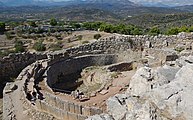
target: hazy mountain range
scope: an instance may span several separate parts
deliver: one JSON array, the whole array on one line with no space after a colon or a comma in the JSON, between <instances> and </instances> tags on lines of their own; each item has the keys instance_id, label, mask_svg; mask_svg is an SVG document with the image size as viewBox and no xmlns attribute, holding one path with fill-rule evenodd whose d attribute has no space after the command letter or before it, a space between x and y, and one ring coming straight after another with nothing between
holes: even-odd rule
<instances>
[{"instance_id":1,"label":"hazy mountain range","mask_svg":"<svg viewBox=\"0 0 193 120\"><path fill-rule=\"evenodd\" d=\"M151 6L158 6L158 7L162 6L166 7L166 6L170 7L179 6L189 5L193 5L193 0L130 0L130 1L140 4Z\"/></svg>"},{"instance_id":2,"label":"hazy mountain range","mask_svg":"<svg viewBox=\"0 0 193 120\"><path fill-rule=\"evenodd\" d=\"M144 3L139 0L134 2L132 2L129 0L70 0L66 1L56 0L0 0L0 20L8 19L13 20L23 18L21 19L26 19L32 16L32 18L39 18L39 19L52 17L63 18L69 20L94 21L92 20L95 20L104 21L108 19L108 21L115 21L127 19L128 17L141 15L148 14L176 14L180 13L193 12L193 5L189 5L177 7L171 7L170 5L166 5L159 0L156 2L150 2ZM173 0L174 3L175 0Z\"/></svg>"},{"instance_id":3,"label":"hazy mountain range","mask_svg":"<svg viewBox=\"0 0 193 120\"><path fill-rule=\"evenodd\" d=\"M155 7L163 7L180 6L189 5L193 4L193 0L129 0L131 1L127 0L0 0L0 6L30 6L34 5L39 6L64 6L74 4L82 4L95 3L99 3L99 4L103 3L107 4L112 4L116 2L128 4L129 2L129 5L139 5Z\"/></svg>"}]
</instances>

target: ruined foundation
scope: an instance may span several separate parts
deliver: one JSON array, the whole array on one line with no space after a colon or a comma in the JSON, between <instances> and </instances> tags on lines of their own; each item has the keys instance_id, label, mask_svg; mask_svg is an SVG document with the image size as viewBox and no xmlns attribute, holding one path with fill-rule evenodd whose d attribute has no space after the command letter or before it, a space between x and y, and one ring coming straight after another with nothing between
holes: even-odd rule
<instances>
[{"instance_id":1,"label":"ruined foundation","mask_svg":"<svg viewBox=\"0 0 193 120\"><path fill-rule=\"evenodd\" d=\"M20 116L17 116L18 114L16 110L17 106L15 104L18 100L12 101L18 97L13 97L16 93L21 101L16 104L21 104L22 109L18 111L24 111L28 113L33 113L34 117L39 117L39 119L53 119L76 120L83 120L93 115L104 113L106 113L105 109L101 109L100 107L93 105L87 105L83 103L66 100L61 96L69 96L71 92L76 90L83 82L77 80L81 77L81 73L85 68L93 66L105 66L109 72L120 72L129 71L135 69L141 65L145 64L148 60L151 66L158 66L163 64L167 61L172 61L178 58L178 55L174 52L158 49L152 49L152 46L158 48L162 48L169 45L171 46L177 43L173 42L177 39L189 39L189 36L121 36L117 35L100 40L92 43L79 46L64 50L51 53L37 55L35 54L25 53L18 55L11 55L2 59L0 66L0 70L1 80L9 76L13 76L17 75L20 70L23 69L17 78L16 82L12 84L8 83L5 88L3 94L4 109L3 114L4 120L17 119L25 119ZM33 101L30 95L34 90L36 93L37 99ZM144 56L146 57L144 60ZM21 63L21 65L17 66ZM27 116L26 114L23 116Z\"/></svg>"}]
</instances>

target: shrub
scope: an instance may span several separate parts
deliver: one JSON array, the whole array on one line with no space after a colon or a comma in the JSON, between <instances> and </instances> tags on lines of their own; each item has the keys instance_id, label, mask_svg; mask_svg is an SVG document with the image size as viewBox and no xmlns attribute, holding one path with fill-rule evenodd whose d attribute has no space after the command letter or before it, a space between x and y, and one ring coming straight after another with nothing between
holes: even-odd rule
<instances>
[{"instance_id":1,"label":"shrub","mask_svg":"<svg viewBox=\"0 0 193 120\"><path fill-rule=\"evenodd\" d=\"M57 20L55 18L51 18L50 21L50 25L55 26L57 25Z\"/></svg>"},{"instance_id":2,"label":"shrub","mask_svg":"<svg viewBox=\"0 0 193 120\"><path fill-rule=\"evenodd\" d=\"M63 49L62 48L62 43L58 42L57 44L51 44L50 46L50 50L55 51Z\"/></svg>"},{"instance_id":3,"label":"shrub","mask_svg":"<svg viewBox=\"0 0 193 120\"><path fill-rule=\"evenodd\" d=\"M15 51L4 50L0 50L0 57L3 57L8 55L13 52Z\"/></svg>"},{"instance_id":4,"label":"shrub","mask_svg":"<svg viewBox=\"0 0 193 120\"><path fill-rule=\"evenodd\" d=\"M13 34L12 36L10 32L5 32L5 35L8 40L10 40L14 38Z\"/></svg>"},{"instance_id":5,"label":"shrub","mask_svg":"<svg viewBox=\"0 0 193 120\"><path fill-rule=\"evenodd\" d=\"M25 48L23 46L23 42L21 41L17 41L16 40L15 44L14 48L15 46L15 50L16 54L18 52L24 52L25 50Z\"/></svg>"},{"instance_id":6,"label":"shrub","mask_svg":"<svg viewBox=\"0 0 193 120\"><path fill-rule=\"evenodd\" d=\"M179 53L183 51L185 49L181 47L177 47L176 49L175 47L175 51L177 51Z\"/></svg>"},{"instance_id":7,"label":"shrub","mask_svg":"<svg viewBox=\"0 0 193 120\"><path fill-rule=\"evenodd\" d=\"M31 21L30 20L29 25L33 27L37 27L36 23L34 22L36 21Z\"/></svg>"},{"instance_id":8,"label":"shrub","mask_svg":"<svg viewBox=\"0 0 193 120\"><path fill-rule=\"evenodd\" d=\"M2 31L2 34L5 30L5 23L4 22L0 22L0 34Z\"/></svg>"},{"instance_id":9,"label":"shrub","mask_svg":"<svg viewBox=\"0 0 193 120\"><path fill-rule=\"evenodd\" d=\"M45 44L44 46L43 41L39 41L35 43L33 47L36 51L45 51L46 49Z\"/></svg>"},{"instance_id":10,"label":"shrub","mask_svg":"<svg viewBox=\"0 0 193 120\"><path fill-rule=\"evenodd\" d=\"M179 29L180 28L175 27L168 29L168 30L166 34L169 35L176 35L180 32Z\"/></svg>"},{"instance_id":11,"label":"shrub","mask_svg":"<svg viewBox=\"0 0 193 120\"><path fill-rule=\"evenodd\" d=\"M101 35L100 34L96 34L93 36L95 37L93 38L99 40L97 39L101 38Z\"/></svg>"},{"instance_id":12,"label":"shrub","mask_svg":"<svg viewBox=\"0 0 193 120\"><path fill-rule=\"evenodd\" d=\"M83 41L82 44L84 44L91 43L89 41Z\"/></svg>"},{"instance_id":13,"label":"shrub","mask_svg":"<svg viewBox=\"0 0 193 120\"><path fill-rule=\"evenodd\" d=\"M149 30L149 34L152 35L157 35L161 33L158 27L156 26L154 27L153 27Z\"/></svg>"},{"instance_id":14,"label":"shrub","mask_svg":"<svg viewBox=\"0 0 193 120\"><path fill-rule=\"evenodd\" d=\"M79 35L77 36L78 40L82 40L83 36L81 35Z\"/></svg>"}]
</instances>

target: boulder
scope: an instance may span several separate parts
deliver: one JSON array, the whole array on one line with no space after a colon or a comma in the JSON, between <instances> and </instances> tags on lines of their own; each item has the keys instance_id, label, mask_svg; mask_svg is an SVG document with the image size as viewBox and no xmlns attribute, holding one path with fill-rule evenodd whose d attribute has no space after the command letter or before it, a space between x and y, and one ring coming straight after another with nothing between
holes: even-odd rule
<instances>
[{"instance_id":1,"label":"boulder","mask_svg":"<svg viewBox=\"0 0 193 120\"><path fill-rule=\"evenodd\" d=\"M126 106L125 99L127 99L127 96L123 94L119 94L117 95L116 95L112 97L109 98L106 103L107 105L107 110L110 115L112 115L112 117L116 120L120 120L124 119L127 111Z\"/></svg>"},{"instance_id":2,"label":"boulder","mask_svg":"<svg viewBox=\"0 0 193 120\"><path fill-rule=\"evenodd\" d=\"M148 67L143 67L139 69L138 69L135 74L132 78L130 82L130 85L127 91L130 95L135 96L139 96L151 90L151 86L153 78L152 73L152 69Z\"/></svg>"}]
</instances>

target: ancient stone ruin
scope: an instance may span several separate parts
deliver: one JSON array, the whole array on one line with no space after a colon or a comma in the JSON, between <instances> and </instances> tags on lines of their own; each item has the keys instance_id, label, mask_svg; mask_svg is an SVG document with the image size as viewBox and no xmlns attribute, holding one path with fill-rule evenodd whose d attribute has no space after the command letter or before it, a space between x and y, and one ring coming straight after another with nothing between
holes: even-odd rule
<instances>
[{"instance_id":1,"label":"ancient stone ruin","mask_svg":"<svg viewBox=\"0 0 193 120\"><path fill-rule=\"evenodd\" d=\"M17 76L15 83L7 83L3 92L3 116L5 120L20 120L33 119L38 120L42 119L51 120L57 120L61 119L66 120L117 120L189 120L193 118L191 114L192 110L191 84L193 56L185 57L192 54L192 43L190 41L193 37L191 34L180 34L176 36L166 36L162 35L156 36L130 36L116 35L90 43L51 53L40 53L38 54L32 53L12 54L0 60L0 79L2 80L10 76ZM184 50L186 50L179 53L173 49L184 41L186 44Z\"/></svg>"}]
</instances>

